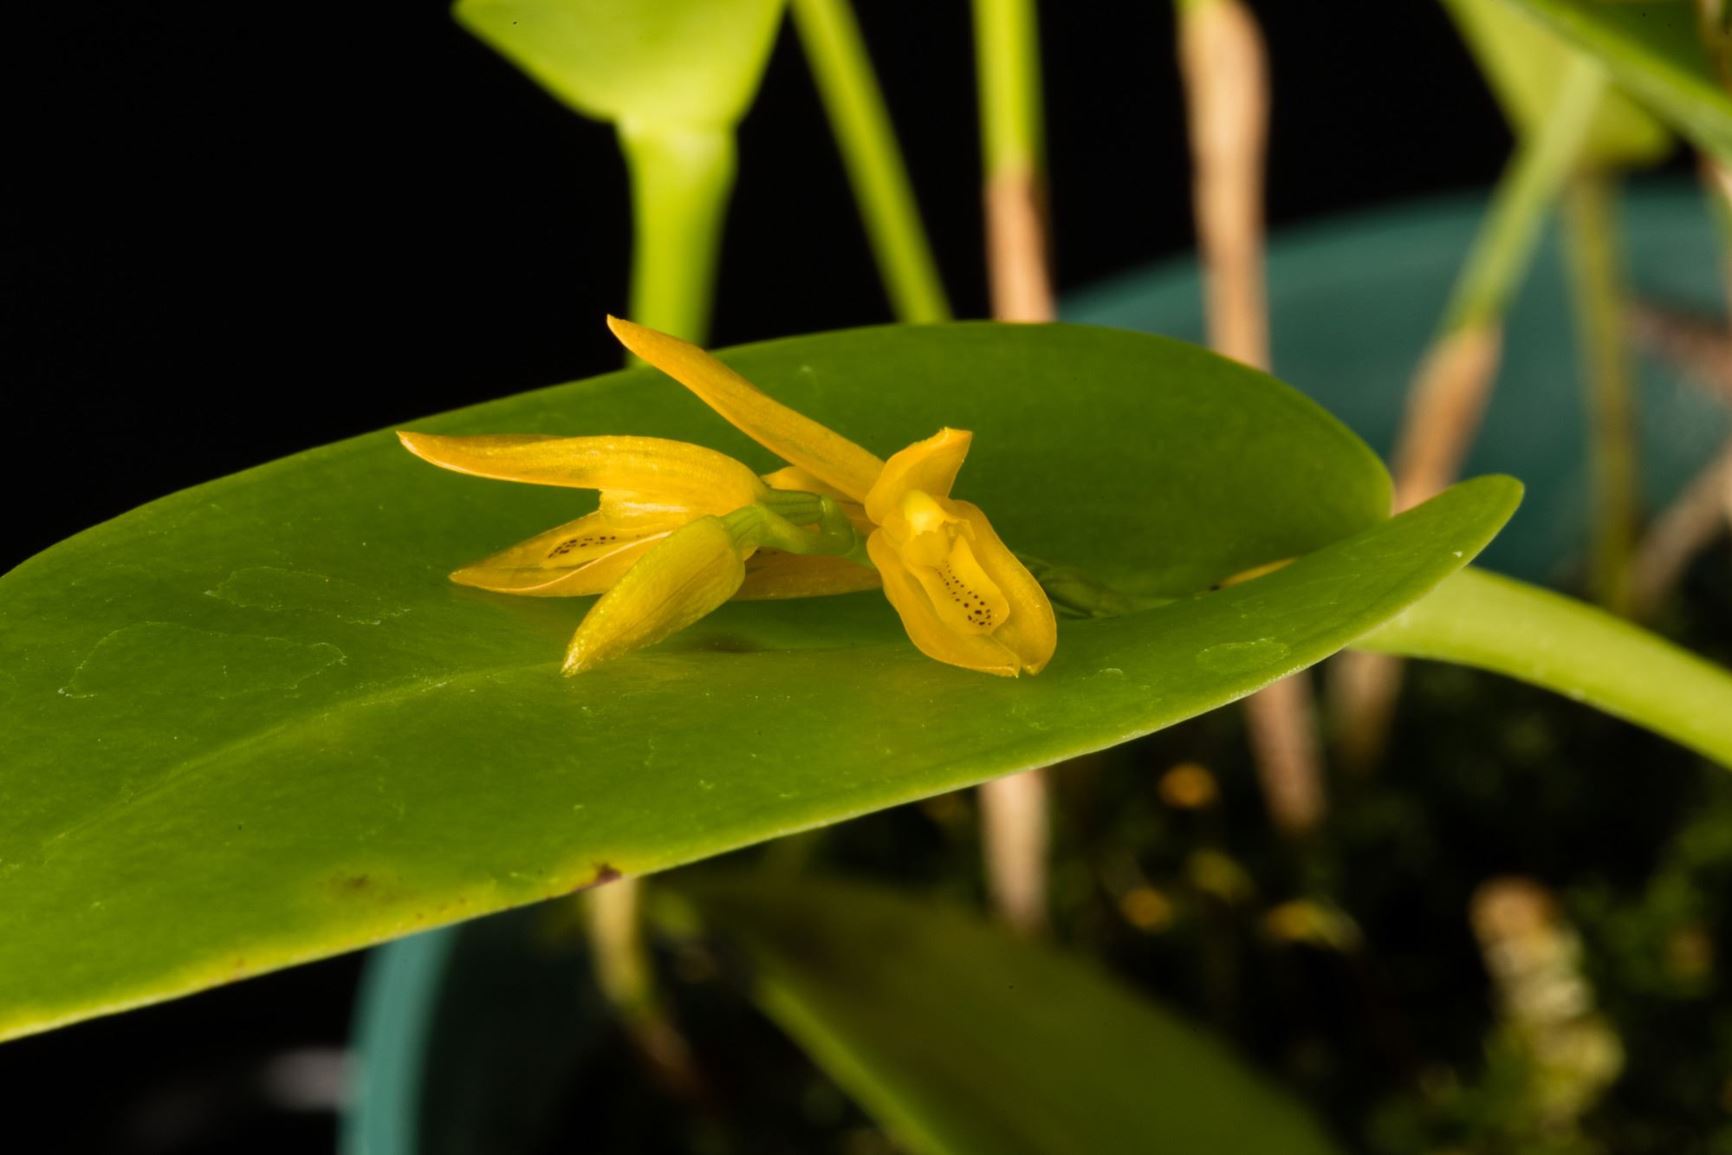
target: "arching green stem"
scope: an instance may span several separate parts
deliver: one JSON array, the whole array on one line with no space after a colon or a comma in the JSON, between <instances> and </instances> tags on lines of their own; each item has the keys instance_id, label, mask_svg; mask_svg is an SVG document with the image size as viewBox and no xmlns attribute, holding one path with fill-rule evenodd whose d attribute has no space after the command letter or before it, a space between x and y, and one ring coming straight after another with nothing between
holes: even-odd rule
<instances>
[{"instance_id":1,"label":"arching green stem","mask_svg":"<svg viewBox=\"0 0 1732 1155\"><path fill-rule=\"evenodd\" d=\"M857 201L883 282L898 320L911 323L948 321L951 312L882 94L849 0L792 0L792 14L822 98Z\"/></svg>"},{"instance_id":2,"label":"arching green stem","mask_svg":"<svg viewBox=\"0 0 1732 1155\"><path fill-rule=\"evenodd\" d=\"M1454 287L1443 325L1444 333L1501 322L1509 301L1524 277L1548 213L1559 198L1578 157L1606 88L1605 69L1583 53L1574 60L1543 127L1521 142L1494 193L1493 202Z\"/></svg>"},{"instance_id":3,"label":"arching green stem","mask_svg":"<svg viewBox=\"0 0 1732 1155\"><path fill-rule=\"evenodd\" d=\"M1626 621L1576 600L1471 567L1448 579L1433 592L1355 643L1355 648L1411 657L1443 660L1490 670L1546 688L1657 732L1732 769L1732 674Z\"/></svg>"}]
</instances>

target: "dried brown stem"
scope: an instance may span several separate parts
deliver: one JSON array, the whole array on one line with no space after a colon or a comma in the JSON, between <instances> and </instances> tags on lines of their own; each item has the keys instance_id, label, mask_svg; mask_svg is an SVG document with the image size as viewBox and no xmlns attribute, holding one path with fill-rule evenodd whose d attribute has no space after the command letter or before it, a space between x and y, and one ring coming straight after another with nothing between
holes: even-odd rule
<instances>
[{"instance_id":1,"label":"dried brown stem","mask_svg":"<svg viewBox=\"0 0 1732 1155\"><path fill-rule=\"evenodd\" d=\"M1204 256L1208 328L1211 346L1225 355L1264 369L1270 362L1263 250L1263 196L1269 96L1266 54L1254 17L1239 0L1211 0L1182 12L1180 27L1180 60L1186 91L1190 144L1194 167L1193 205L1199 244Z\"/></svg>"},{"instance_id":2,"label":"dried brown stem","mask_svg":"<svg viewBox=\"0 0 1732 1155\"><path fill-rule=\"evenodd\" d=\"M1313 686L1307 673L1298 673L1266 687L1245 701L1248 733L1263 795L1273 823L1284 835L1301 836L1313 831L1323 819L1326 808L1320 739L1316 727Z\"/></svg>"},{"instance_id":3,"label":"dried brown stem","mask_svg":"<svg viewBox=\"0 0 1732 1155\"><path fill-rule=\"evenodd\" d=\"M1717 456L1690 482L1651 525L1639 543L1632 565L1631 594L1635 614L1650 618L1666 600L1694 558L1723 531L1732 514L1732 443L1731 439ZM1631 307L1629 319L1631 336L1638 346L1672 365L1678 372L1732 405L1732 332L1704 317L1686 315L1638 303ZM1728 269L1729 299L1732 303L1732 268Z\"/></svg>"},{"instance_id":4,"label":"dried brown stem","mask_svg":"<svg viewBox=\"0 0 1732 1155\"><path fill-rule=\"evenodd\" d=\"M1405 510L1434 496L1454 481L1480 427L1499 363L1502 337L1500 325L1481 324L1455 329L1438 338L1422 362L1411 385L1405 416L1393 459L1396 510Z\"/></svg>"},{"instance_id":5,"label":"dried brown stem","mask_svg":"<svg viewBox=\"0 0 1732 1155\"><path fill-rule=\"evenodd\" d=\"M1632 564L1631 593L1635 614L1651 618L1676 586L1691 561L1732 522L1732 439L1728 441L1713 461L1687 485L1669 507L1655 520L1641 540Z\"/></svg>"},{"instance_id":6,"label":"dried brown stem","mask_svg":"<svg viewBox=\"0 0 1732 1155\"><path fill-rule=\"evenodd\" d=\"M989 892L994 908L1015 932L1031 937L1044 933L1048 924L1048 863L1050 848L1049 802L1045 771L1034 770L990 781L979 786L983 847Z\"/></svg>"},{"instance_id":7,"label":"dried brown stem","mask_svg":"<svg viewBox=\"0 0 1732 1155\"><path fill-rule=\"evenodd\" d=\"M1629 315L1630 335L1638 347L1673 366L1679 373L1728 404L1732 404L1732 331L1704 316L1686 314L1638 302L1631 307Z\"/></svg>"},{"instance_id":8,"label":"dried brown stem","mask_svg":"<svg viewBox=\"0 0 1732 1155\"><path fill-rule=\"evenodd\" d=\"M989 267L993 317L1001 321L1042 322L1054 320L1056 313L1048 254L1044 180L1034 168L1012 167L990 174L985 187Z\"/></svg>"},{"instance_id":9,"label":"dried brown stem","mask_svg":"<svg viewBox=\"0 0 1732 1155\"><path fill-rule=\"evenodd\" d=\"M1406 413L1394 456L1395 504L1399 512L1437 495L1455 479L1480 425L1497 369L1501 345L1501 327L1489 323L1456 328L1437 340L1422 362L1410 389ZM1328 694L1337 747L1344 764L1361 772L1369 770L1379 758L1387 740L1403 677L1401 660L1388 655L1352 651L1332 661Z\"/></svg>"},{"instance_id":10,"label":"dried brown stem","mask_svg":"<svg viewBox=\"0 0 1732 1155\"><path fill-rule=\"evenodd\" d=\"M1328 709L1335 738L1335 752L1341 764L1351 771L1367 773L1375 766L1386 746L1402 684L1404 667L1400 659L1386 654L1354 650L1340 654L1330 662L1327 687Z\"/></svg>"},{"instance_id":11,"label":"dried brown stem","mask_svg":"<svg viewBox=\"0 0 1732 1155\"><path fill-rule=\"evenodd\" d=\"M1269 102L1268 66L1263 40L1253 14L1238 0L1210 0L1184 7L1180 14L1180 62L1185 85L1193 169L1193 207L1205 276L1206 312L1211 346L1224 355L1265 370L1271 365L1264 260L1263 190ZM1298 836L1316 828L1325 810L1322 758L1309 675L1300 673L1264 689L1245 702L1248 735L1270 818L1283 834Z\"/></svg>"}]
</instances>

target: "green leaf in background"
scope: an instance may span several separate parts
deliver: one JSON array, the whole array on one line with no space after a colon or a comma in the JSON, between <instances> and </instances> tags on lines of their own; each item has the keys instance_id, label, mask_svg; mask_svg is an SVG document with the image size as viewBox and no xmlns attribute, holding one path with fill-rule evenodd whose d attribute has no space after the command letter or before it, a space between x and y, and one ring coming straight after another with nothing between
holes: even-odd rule
<instances>
[{"instance_id":1,"label":"green leaf in background","mask_svg":"<svg viewBox=\"0 0 1732 1155\"><path fill-rule=\"evenodd\" d=\"M597 120L638 123L731 126L744 115L757 89L786 0L459 0L453 11L464 26L577 111Z\"/></svg>"},{"instance_id":2,"label":"green leaf in background","mask_svg":"<svg viewBox=\"0 0 1732 1155\"><path fill-rule=\"evenodd\" d=\"M634 228L630 314L640 322L701 342L707 332L724 220L736 168L733 130L756 94L786 0L459 0L454 11L459 22L579 113L615 124L631 178Z\"/></svg>"},{"instance_id":3,"label":"green leaf in background","mask_svg":"<svg viewBox=\"0 0 1732 1155\"><path fill-rule=\"evenodd\" d=\"M1621 87L1697 145L1723 159L1732 160L1732 97L1714 75L1698 26L1696 5L1685 0L1637 3L1624 0L1500 0L1535 17L1568 42L1600 59Z\"/></svg>"},{"instance_id":4,"label":"green leaf in background","mask_svg":"<svg viewBox=\"0 0 1732 1155\"><path fill-rule=\"evenodd\" d=\"M864 884L712 876L681 880L678 889L693 900L706 925L739 942L755 971L755 998L771 1016L914 1155L1140 1155L1147 1152L1315 1155L1336 1150L1297 1102L1267 1085L1219 1044L1082 961L1012 936L970 913Z\"/></svg>"},{"instance_id":5,"label":"green leaf in background","mask_svg":"<svg viewBox=\"0 0 1732 1155\"><path fill-rule=\"evenodd\" d=\"M1511 8L1505 0L1443 0L1516 133L1528 136L1553 110L1573 51L1533 19ZM1633 166L1661 161L1672 147L1672 138L1666 127L1614 89L1603 97L1583 148L1584 159L1606 166Z\"/></svg>"},{"instance_id":6,"label":"green leaf in background","mask_svg":"<svg viewBox=\"0 0 1732 1155\"><path fill-rule=\"evenodd\" d=\"M857 330L740 348L725 358L768 390L876 451L889 452L948 423L977 433L957 495L981 503L1010 545L1135 591L1183 599L1123 618L1062 623L1057 658L1039 678L1006 681L939 665L916 653L881 595L728 606L668 644L572 680L557 674L565 643L588 603L489 595L449 584L448 570L579 513L593 501L573 491L496 483L434 470L404 452L389 431L342 442L167 498L64 542L0 580L0 1038L169 996L579 888L612 873L641 874L1105 747L1221 705L1333 652L1422 595L1478 552L1514 509L1520 487L1499 477L1468 483L1389 521L1389 478L1364 445L1312 402L1268 377L1178 341L1096 328L975 325ZM765 469L773 462L670 380L635 369L407 424L434 432L648 433L706 443ZM1308 555L1277 573L1217 592L1198 592L1233 572L1289 555Z\"/></svg>"}]
</instances>

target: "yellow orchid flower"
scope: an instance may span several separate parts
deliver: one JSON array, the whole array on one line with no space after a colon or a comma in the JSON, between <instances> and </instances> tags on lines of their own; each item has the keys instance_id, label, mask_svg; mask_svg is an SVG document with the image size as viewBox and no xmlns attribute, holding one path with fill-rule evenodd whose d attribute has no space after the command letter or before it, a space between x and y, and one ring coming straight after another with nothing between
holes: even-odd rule
<instances>
[{"instance_id":1,"label":"yellow orchid flower","mask_svg":"<svg viewBox=\"0 0 1732 1155\"><path fill-rule=\"evenodd\" d=\"M948 497L973 435L965 431L945 429L893 455L866 497L866 511L876 528L867 541L868 554L880 572L887 597L898 612L911 639L927 656L956 665L1007 676L1038 673L1049 661L1057 644L1057 622L1047 595L1033 575L1002 542L978 506Z\"/></svg>"},{"instance_id":2,"label":"yellow orchid flower","mask_svg":"<svg viewBox=\"0 0 1732 1155\"><path fill-rule=\"evenodd\" d=\"M587 596L606 592L654 545L699 516L727 514L781 492L832 493L803 472L787 468L759 479L745 464L705 447L651 437L445 436L404 431L397 436L414 455L453 472L496 479L601 491L599 509L451 573L454 582L495 592L548 597ZM813 596L875 588L880 584L875 570L834 556L789 554L766 548L753 558L737 598L750 599ZM864 526L859 507L842 501L842 511Z\"/></svg>"},{"instance_id":3,"label":"yellow orchid flower","mask_svg":"<svg viewBox=\"0 0 1732 1155\"><path fill-rule=\"evenodd\" d=\"M1056 649L1057 627L1051 604L1037 580L1002 542L978 507L949 497L971 440L969 432L947 429L884 460L762 393L743 377L696 345L611 316L609 327L629 350L681 383L740 430L790 464L815 491L860 504L870 531L866 549L911 640L922 652L941 662L1005 676L1040 672Z\"/></svg>"},{"instance_id":4,"label":"yellow orchid flower","mask_svg":"<svg viewBox=\"0 0 1732 1155\"><path fill-rule=\"evenodd\" d=\"M470 475L538 484L600 490L599 509L452 573L454 582L492 591L534 596L605 595L590 609L569 646L564 669L569 675L658 640L698 620L728 599L813 596L875 587L879 576L870 566L845 555L858 554L864 513L823 493L801 490L806 475L785 469L764 479L725 454L685 443L649 437L449 436L399 432L404 447L432 464Z\"/></svg>"}]
</instances>

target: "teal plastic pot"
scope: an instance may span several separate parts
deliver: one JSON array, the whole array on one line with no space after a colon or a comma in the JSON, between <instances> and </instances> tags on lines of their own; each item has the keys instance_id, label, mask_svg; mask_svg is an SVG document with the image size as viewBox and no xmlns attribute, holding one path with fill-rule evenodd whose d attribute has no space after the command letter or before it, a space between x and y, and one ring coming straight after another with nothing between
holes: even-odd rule
<instances>
[{"instance_id":1,"label":"teal plastic pot","mask_svg":"<svg viewBox=\"0 0 1732 1155\"><path fill-rule=\"evenodd\" d=\"M368 961L356 1023L357 1084L342 1136L345 1155L510 1155L535 1150L563 1095L603 1057L603 1014L588 991L581 952L569 938L550 933L547 908L529 908L407 938L374 951ZM1432 332L1484 207L1478 196L1453 198L1339 220L1286 233L1270 248L1269 283L1276 373L1317 399L1387 455L1400 418L1408 380ZM1554 237L1548 240L1509 319L1503 369L1467 473L1506 472L1528 483L1524 506L1482 559L1489 567L1532 580L1556 582L1579 570L1588 539L1587 433L1566 287ZM1712 228L1696 190L1685 184L1639 186L1625 204L1628 274L1639 297L1687 309L1723 316ZM1708 461L1732 429L1726 409L1655 363L1641 369L1641 456L1645 500L1656 509ZM1065 302L1066 319L1202 340L1200 277L1191 262L1173 262L1081 292Z\"/></svg>"}]
</instances>

